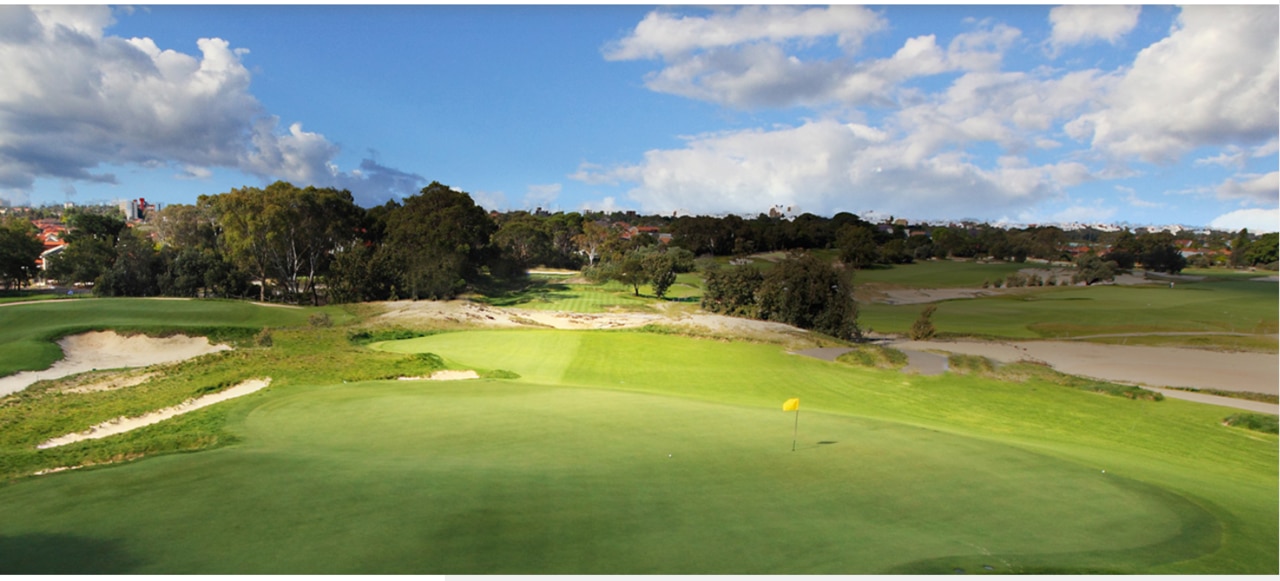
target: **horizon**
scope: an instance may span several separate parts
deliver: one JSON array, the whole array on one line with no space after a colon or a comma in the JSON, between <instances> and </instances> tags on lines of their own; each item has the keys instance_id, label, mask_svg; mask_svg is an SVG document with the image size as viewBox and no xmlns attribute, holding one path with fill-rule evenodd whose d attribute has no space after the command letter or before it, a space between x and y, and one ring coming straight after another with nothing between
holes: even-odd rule
<instances>
[{"instance_id":1,"label":"horizon","mask_svg":"<svg viewBox=\"0 0 1280 581\"><path fill-rule=\"evenodd\" d=\"M1276 5L1214 6L720 6L161 6L0 6L0 76L19 80L0 87L0 203L12 206L91 205L141 198L167 205L276 181L349 190L365 208L412 195L434 180L467 192L485 210L633 211L646 215L756 215L778 205L817 215L901 216L920 223L968 219L991 224L1120 224L1274 232L1280 229L1280 46Z\"/></svg>"}]
</instances>

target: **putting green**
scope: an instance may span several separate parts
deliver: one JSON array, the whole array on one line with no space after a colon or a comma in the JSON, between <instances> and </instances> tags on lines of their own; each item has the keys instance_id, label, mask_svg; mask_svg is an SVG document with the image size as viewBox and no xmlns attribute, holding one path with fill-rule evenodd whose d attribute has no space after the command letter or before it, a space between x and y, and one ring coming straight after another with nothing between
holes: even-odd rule
<instances>
[{"instance_id":1,"label":"putting green","mask_svg":"<svg viewBox=\"0 0 1280 581\"><path fill-rule=\"evenodd\" d=\"M799 450L791 452L792 416L779 411L707 403L645 394L498 383L371 382L292 391L265 401L245 417L243 446L31 481L0 489L0 547L6 548L5 572L235 573L875 573L942 559L925 570L950 571L953 562L984 564L1004 572L1056 566L1068 570L1085 556L1121 571L1175 556L1144 548L1179 539L1202 551L1216 547L1212 529L1182 530L1207 518L1191 504L1120 476L1014 448L904 425L816 413L802 415Z\"/></svg>"},{"instance_id":2,"label":"putting green","mask_svg":"<svg viewBox=\"0 0 1280 581\"><path fill-rule=\"evenodd\" d=\"M387 352L439 354L453 369L512 370L519 380L339 382L316 358L334 357L333 345L283 333L278 357L251 365L284 365L270 389L191 414L220 414L237 445L25 480L0 487L0 573L469 573L473 574L930 573L970 572L1275 573L1277 517L1275 437L1223 427L1215 408L1178 401L1150 402L1100 396L1044 382L999 382L972 376L913 377L789 355L776 345L708 340L638 332L497 330L443 333L373 346ZM395 365L397 357L343 346L351 365ZM778 409L786 397L802 398L797 451L791 450L794 415Z\"/></svg>"}]
</instances>

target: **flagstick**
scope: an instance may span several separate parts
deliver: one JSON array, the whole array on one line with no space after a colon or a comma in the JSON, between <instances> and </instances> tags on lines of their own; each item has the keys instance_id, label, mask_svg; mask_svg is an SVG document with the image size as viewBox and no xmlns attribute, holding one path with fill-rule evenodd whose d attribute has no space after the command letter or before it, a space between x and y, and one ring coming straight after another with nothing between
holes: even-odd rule
<instances>
[{"instance_id":1,"label":"flagstick","mask_svg":"<svg viewBox=\"0 0 1280 581\"><path fill-rule=\"evenodd\" d=\"M795 422L795 426L793 432L793 452L796 451L796 442L798 434L798 422L799 408L797 407L796 411Z\"/></svg>"}]
</instances>

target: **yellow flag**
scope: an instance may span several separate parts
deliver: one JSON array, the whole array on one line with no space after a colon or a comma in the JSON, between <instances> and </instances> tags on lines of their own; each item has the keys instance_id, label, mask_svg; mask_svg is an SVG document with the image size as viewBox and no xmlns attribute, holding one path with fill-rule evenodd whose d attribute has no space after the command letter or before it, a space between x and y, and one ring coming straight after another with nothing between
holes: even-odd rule
<instances>
[{"instance_id":1,"label":"yellow flag","mask_svg":"<svg viewBox=\"0 0 1280 581\"><path fill-rule=\"evenodd\" d=\"M785 401L782 407L783 411L797 411L799 407L799 398L792 398Z\"/></svg>"}]
</instances>

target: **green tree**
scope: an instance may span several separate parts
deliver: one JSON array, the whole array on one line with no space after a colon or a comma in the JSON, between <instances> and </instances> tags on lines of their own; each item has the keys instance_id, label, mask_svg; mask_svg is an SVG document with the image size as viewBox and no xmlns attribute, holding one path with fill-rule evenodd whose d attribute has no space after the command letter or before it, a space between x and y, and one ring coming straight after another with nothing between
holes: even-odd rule
<instances>
[{"instance_id":1,"label":"green tree","mask_svg":"<svg viewBox=\"0 0 1280 581\"><path fill-rule=\"evenodd\" d=\"M1116 262L1106 261L1092 253L1086 253L1079 256L1076 261L1076 271L1071 278L1073 283L1083 282L1087 285L1091 285L1097 282L1114 280L1117 268Z\"/></svg>"},{"instance_id":2,"label":"green tree","mask_svg":"<svg viewBox=\"0 0 1280 581\"><path fill-rule=\"evenodd\" d=\"M632 287L635 296L639 296L639 287L649 281L649 274L645 267L644 253L637 251L632 251L624 255L621 260L613 261L603 267L603 274L606 279L615 280Z\"/></svg>"},{"instance_id":3,"label":"green tree","mask_svg":"<svg viewBox=\"0 0 1280 581\"><path fill-rule=\"evenodd\" d=\"M37 236L37 230L28 220L10 216L0 224L0 285L7 289L21 288L31 281L36 271L36 262L43 250L43 244Z\"/></svg>"},{"instance_id":4,"label":"green tree","mask_svg":"<svg viewBox=\"0 0 1280 581\"><path fill-rule=\"evenodd\" d=\"M1256 240L1250 243L1245 252L1244 263L1251 266L1272 264L1277 262L1280 251L1280 234L1273 232L1261 236Z\"/></svg>"},{"instance_id":5,"label":"green tree","mask_svg":"<svg viewBox=\"0 0 1280 581\"><path fill-rule=\"evenodd\" d=\"M1231 243L1231 255L1230 262L1233 267L1238 267L1244 265L1246 258L1246 254L1251 243L1252 238L1246 227L1242 228Z\"/></svg>"},{"instance_id":6,"label":"green tree","mask_svg":"<svg viewBox=\"0 0 1280 581\"><path fill-rule=\"evenodd\" d=\"M481 268L494 258L489 239L497 228L483 208L477 206L468 194L433 181L418 194L406 199L403 206L387 215L387 239L383 248L399 272L399 292L407 292L410 298L451 299L480 277Z\"/></svg>"},{"instance_id":7,"label":"green tree","mask_svg":"<svg viewBox=\"0 0 1280 581\"><path fill-rule=\"evenodd\" d=\"M279 181L265 188L243 188L208 199L202 198L200 203L210 203L216 211L226 253L238 267L256 276L260 282L259 299L265 301L267 287L273 284L280 287L287 300L296 301L309 294L313 305L319 302L317 282L324 273L334 250L353 241L363 213L354 203L350 192L330 189L298 188L287 182Z\"/></svg>"},{"instance_id":8,"label":"green tree","mask_svg":"<svg viewBox=\"0 0 1280 581\"><path fill-rule=\"evenodd\" d=\"M729 269L718 269L707 272L701 306L708 311L728 315L754 318L759 314L755 296L763 283L764 277L758 269L749 265L740 265Z\"/></svg>"},{"instance_id":9,"label":"green tree","mask_svg":"<svg viewBox=\"0 0 1280 581\"><path fill-rule=\"evenodd\" d=\"M95 282L94 293L103 296L132 296L136 297L157 296L160 291L158 276L164 266L148 236L139 233L133 228L122 231L115 247L115 257L110 267L105 270Z\"/></svg>"},{"instance_id":10,"label":"green tree","mask_svg":"<svg viewBox=\"0 0 1280 581\"><path fill-rule=\"evenodd\" d=\"M1167 232L1143 234L1137 238L1137 243L1140 249L1138 260L1147 270L1176 274L1186 267L1186 259L1181 254L1173 235Z\"/></svg>"},{"instance_id":11,"label":"green tree","mask_svg":"<svg viewBox=\"0 0 1280 581\"><path fill-rule=\"evenodd\" d=\"M1103 260L1114 261L1120 269L1129 270L1134 267L1142 250L1137 238L1129 230L1125 230L1120 233L1112 244L1109 252L1102 256Z\"/></svg>"},{"instance_id":12,"label":"green tree","mask_svg":"<svg viewBox=\"0 0 1280 581\"><path fill-rule=\"evenodd\" d=\"M499 249L503 256L514 262L519 268L524 269L540 264L544 265L549 262L553 253L552 238L546 231L541 220L525 212L506 217L493 235L492 243Z\"/></svg>"},{"instance_id":13,"label":"green tree","mask_svg":"<svg viewBox=\"0 0 1280 581\"><path fill-rule=\"evenodd\" d=\"M855 269L863 269L881 261L880 250L876 243L873 233L869 227L848 225L840 230L836 243L840 251L839 258L845 265Z\"/></svg>"},{"instance_id":14,"label":"green tree","mask_svg":"<svg viewBox=\"0 0 1280 581\"><path fill-rule=\"evenodd\" d=\"M67 243L66 249L59 253L47 266L49 276L65 284L91 284L110 268L116 257L115 246L119 235L126 227L125 221L120 217L84 212L74 212L67 217L68 231L64 239Z\"/></svg>"},{"instance_id":15,"label":"green tree","mask_svg":"<svg viewBox=\"0 0 1280 581\"><path fill-rule=\"evenodd\" d=\"M577 248L588 260L588 267L594 267L596 262L600 257L605 246L611 239L616 238L616 234L611 229L596 222L584 220L581 225L582 232L573 236L573 241Z\"/></svg>"},{"instance_id":16,"label":"green tree","mask_svg":"<svg viewBox=\"0 0 1280 581\"><path fill-rule=\"evenodd\" d=\"M777 264L765 277L757 296L760 318L784 323L806 329L811 329L842 339L852 340L860 338L861 333L857 323L857 307L853 297L852 280L829 264L807 253L791 255Z\"/></svg>"},{"instance_id":17,"label":"green tree","mask_svg":"<svg viewBox=\"0 0 1280 581\"><path fill-rule=\"evenodd\" d=\"M668 290L676 282L675 261L669 252L660 252L653 251L642 254L641 262L647 278L657 298L664 298Z\"/></svg>"}]
</instances>

